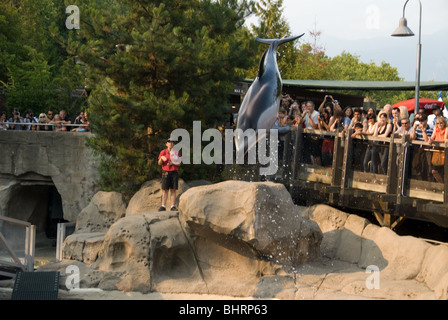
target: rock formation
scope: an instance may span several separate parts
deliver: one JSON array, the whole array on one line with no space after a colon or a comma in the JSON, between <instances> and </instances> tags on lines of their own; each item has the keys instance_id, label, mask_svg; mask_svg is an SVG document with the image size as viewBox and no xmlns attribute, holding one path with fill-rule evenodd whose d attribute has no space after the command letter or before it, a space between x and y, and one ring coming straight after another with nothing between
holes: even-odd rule
<instances>
[{"instance_id":1,"label":"rock formation","mask_svg":"<svg viewBox=\"0 0 448 320\"><path fill-rule=\"evenodd\" d=\"M80 211L87 206L90 200L98 190L97 181L99 177L98 169L99 163L92 151L86 145L86 139L91 137L91 133L83 133L71 132L67 134L60 132L26 131L8 131L1 131L0 138L0 144L2 148L2 154L5 155L0 162L0 187L2 191L0 195L0 215L6 215L13 218L29 221L33 211L45 211L46 208L34 210L45 194L40 195L30 187L54 186L57 190L61 197L64 219L68 221L75 221ZM26 187L23 195L20 190ZM14 202L20 203L15 206ZM26 203L26 208L22 205Z\"/></svg>"},{"instance_id":2,"label":"rock formation","mask_svg":"<svg viewBox=\"0 0 448 320\"><path fill-rule=\"evenodd\" d=\"M295 206L283 185L269 182L257 183L234 181L183 189L179 202L179 212L156 212L159 202L151 208L146 197L157 193L158 183L153 181L145 184L125 211L120 195L113 193L99 193L79 216L75 233L65 239L64 252L65 260L55 265L46 265L44 269L59 269L63 275L65 266L72 264L80 266L82 288L90 287L127 292L192 293L263 298L296 299L326 299L330 297L349 299L370 298L393 299L448 299L448 246L436 246L412 237L401 237L388 229L379 227L358 216L345 213L325 205L306 207Z\"/></svg>"}]
</instances>

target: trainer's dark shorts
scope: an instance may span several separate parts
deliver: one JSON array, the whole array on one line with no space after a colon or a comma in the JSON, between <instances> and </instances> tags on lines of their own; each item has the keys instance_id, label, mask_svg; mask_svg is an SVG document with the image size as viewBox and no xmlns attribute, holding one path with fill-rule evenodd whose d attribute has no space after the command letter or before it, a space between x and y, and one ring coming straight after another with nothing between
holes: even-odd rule
<instances>
[{"instance_id":1,"label":"trainer's dark shorts","mask_svg":"<svg viewBox=\"0 0 448 320\"><path fill-rule=\"evenodd\" d=\"M178 184L179 176L178 171L163 171L162 176L162 183L161 181L162 186L162 190L166 190L173 189L177 190L178 188Z\"/></svg>"}]
</instances>

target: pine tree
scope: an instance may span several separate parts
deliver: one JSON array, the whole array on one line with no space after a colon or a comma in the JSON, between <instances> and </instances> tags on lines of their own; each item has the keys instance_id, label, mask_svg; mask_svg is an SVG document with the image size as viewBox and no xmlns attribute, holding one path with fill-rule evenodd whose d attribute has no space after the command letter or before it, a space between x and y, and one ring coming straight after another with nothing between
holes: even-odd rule
<instances>
[{"instance_id":1,"label":"pine tree","mask_svg":"<svg viewBox=\"0 0 448 320\"><path fill-rule=\"evenodd\" d=\"M250 5L246 1L228 0L217 1L205 0L132 1L128 0L99 0L94 2L86 1L80 6L81 22L80 31L68 31L68 47L88 68L88 84L92 89L88 114L95 136L89 143L102 157L102 184L104 188L131 193L148 179L158 177L157 156L164 146L163 142L175 128L191 129L195 120L201 120L204 127L212 127L224 120L227 98L235 82L241 79L243 70L247 68L255 46L243 24Z\"/></svg>"}]
</instances>

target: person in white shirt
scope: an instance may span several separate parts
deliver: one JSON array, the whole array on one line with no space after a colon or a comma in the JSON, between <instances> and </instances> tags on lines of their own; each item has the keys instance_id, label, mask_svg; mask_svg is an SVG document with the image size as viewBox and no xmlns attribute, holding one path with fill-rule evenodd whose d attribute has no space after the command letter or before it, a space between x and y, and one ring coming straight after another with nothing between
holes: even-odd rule
<instances>
[{"instance_id":1,"label":"person in white shirt","mask_svg":"<svg viewBox=\"0 0 448 320\"><path fill-rule=\"evenodd\" d=\"M434 130L435 128L436 122L436 118L439 116L443 116L442 113L442 111L439 105L435 104L433 104L432 107L432 114L428 115L428 124L430 127L430 128Z\"/></svg>"},{"instance_id":2,"label":"person in white shirt","mask_svg":"<svg viewBox=\"0 0 448 320\"><path fill-rule=\"evenodd\" d=\"M322 144L322 140L314 135L310 135L304 142L304 159L305 163L311 163L318 166L321 166L321 158ZM319 117L320 113L315 110L315 105L313 101L307 101L306 104L305 110L302 114L302 118L301 122L305 123L305 128L314 130L318 129Z\"/></svg>"}]
</instances>

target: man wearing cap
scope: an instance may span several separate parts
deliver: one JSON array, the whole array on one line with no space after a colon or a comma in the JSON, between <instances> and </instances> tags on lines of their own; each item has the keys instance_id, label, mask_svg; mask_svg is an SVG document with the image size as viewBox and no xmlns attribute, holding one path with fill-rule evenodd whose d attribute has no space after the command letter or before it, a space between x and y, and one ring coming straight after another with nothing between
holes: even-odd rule
<instances>
[{"instance_id":1,"label":"man wearing cap","mask_svg":"<svg viewBox=\"0 0 448 320\"><path fill-rule=\"evenodd\" d=\"M168 193L170 192L171 207L171 211L177 211L177 208L175 207L176 199L176 192L178 188L178 179L179 181L178 169L180 165L180 158L177 153L177 151L173 150L174 142L169 139L166 142L166 146L167 148L161 151L158 158L158 164L162 166L162 204L158 211L166 211L166 204L168 197Z\"/></svg>"}]
</instances>

